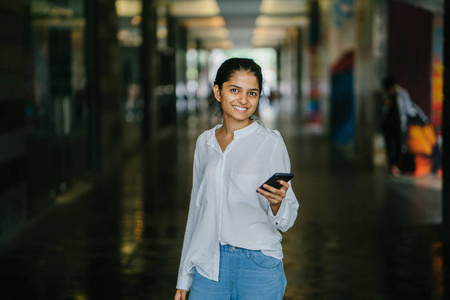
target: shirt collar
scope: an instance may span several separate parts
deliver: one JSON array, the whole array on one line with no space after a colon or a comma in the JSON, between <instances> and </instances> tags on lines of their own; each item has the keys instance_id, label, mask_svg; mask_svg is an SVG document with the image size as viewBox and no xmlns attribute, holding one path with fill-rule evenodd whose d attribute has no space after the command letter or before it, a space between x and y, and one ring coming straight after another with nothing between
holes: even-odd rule
<instances>
[{"instance_id":1,"label":"shirt collar","mask_svg":"<svg viewBox=\"0 0 450 300\"><path fill-rule=\"evenodd\" d=\"M235 140L243 137L252 133L257 129L259 125L257 122L253 121L253 123L239 130L234 131L234 138Z\"/></svg>"},{"instance_id":2,"label":"shirt collar","mask_svg":"<svg viewBox=\"0 0 450 300\"><path fill-rule=\"evenodd\" d=\"M260 126L258 122L253 121L253 123L241 129L234 131L234 140L237 140L250 134L257 130L257 128ZM215 135L216 130L223 126L222 124L217 124L210 132L210 136L209 136L207 144L210 146L212 146L216 144L216 140Z\"/></svg>"}]
</instances>

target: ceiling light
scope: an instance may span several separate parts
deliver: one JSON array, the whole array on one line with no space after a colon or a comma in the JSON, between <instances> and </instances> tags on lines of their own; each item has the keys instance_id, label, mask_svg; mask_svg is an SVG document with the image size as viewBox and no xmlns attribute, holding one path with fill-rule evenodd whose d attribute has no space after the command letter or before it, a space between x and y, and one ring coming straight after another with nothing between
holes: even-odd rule
<instances>
[{"instance_id":1,"label":"ceiling light","mask_svg":"<svg viewBox=\"0 0 450 300\"><path fill-rule=\"evenodd\" d=\"M182 27L183 26L189 28L205 28L209 27L210 28L221 27L225 27L225 22L222 16L215 16L217 17L203 18L189 18L181 20Z\"/></svg>"},{"instance_id":2,"label":"ceiling light","mask_svg":"<svg viewBox=\"0 0 450 300\"><path fill-rule=\"evenodd\" d=\"M259 16L256 20L256 26L261 27L303 27L307 25L308 25L309 21L307 17L305 16L279 17L267 16Z\"/></svg>"},{"instance_id":3,"label":"ceiling light","mask_svg":"<svg viewBox=\"0 0 450 300\"><path fill-rule=\"evenodd\" d=\"M194 0L192 1L176 1L170 2L170 15L177 17L209 17L218 15L221 12L215 0Z\"/></svg>"},{"instance_id":4,"label":"ceiling light","mask_svg":"<svg viewBox=\"0 0 450 300\"><path fill-rule=\"evenodd\" d=\"M229 31L225 28L204 28L202 29L198 29L190 30L189 32L193 37L201 39L205 39L224 40L229 39Z\"/></svg>"},{"instance_id":5,"label":"ceiling light","mask_svg":"<svg viewBox=\"0 0 450 300\"><path fill-rule=\"evenodd\" d=\"M142 13L142 1L136 0L116 0L115 4L116 8L117 15L120 17L133 17L137 15L141 15Z\"/></svg>"},{"instance_id":6,"label":"ceiling light","mask_svg":"<svg viewBox=\"0 0 450 300\"><path fill-rule=\"evenodd\" d=\"M281 15L308 14L308 1L302 0L263 0L261 4L260 9L261 14L272 15Z\"/></svg>"}]
</instances>

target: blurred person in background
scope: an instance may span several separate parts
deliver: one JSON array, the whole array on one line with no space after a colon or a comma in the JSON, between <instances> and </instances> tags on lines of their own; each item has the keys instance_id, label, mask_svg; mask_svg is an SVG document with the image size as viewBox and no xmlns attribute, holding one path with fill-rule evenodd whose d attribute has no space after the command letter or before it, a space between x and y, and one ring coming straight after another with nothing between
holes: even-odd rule
<instances>
[{"instance_id":1,"label":"blurred person in background","mask_svg":"<svg viewBox=\"0 0 450 300\"><path fill-rule=\"evenodd\" d=\"M396 177L403 173L412 174L424 174L423 169L427 169L426 173L434 173L438 172L440 165L440 154L437 142L436 133L429 119L422 110L411 99L408 91L400 86L393 76L389 76L383 79L382 85L386 96L381 117L381 130L384 137L388 167L388 172Z\"/></svg>"}]
</instances>

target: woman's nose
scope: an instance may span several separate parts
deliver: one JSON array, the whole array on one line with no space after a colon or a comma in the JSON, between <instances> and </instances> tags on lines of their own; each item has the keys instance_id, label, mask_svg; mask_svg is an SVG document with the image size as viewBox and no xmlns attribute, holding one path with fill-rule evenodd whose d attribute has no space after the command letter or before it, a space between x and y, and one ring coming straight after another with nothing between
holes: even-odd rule
<instances>
[{"instance_id":1,"label":"woman's nose","mask_svg":"<svg viewBox=\"0 0 450 300\"><path fill-rule=\"evenodd\" d=\"M247 95L245 94L241 96L238 101L240 102L238 103L245 104L248 102L247 97Z\"/></svg>"}]
</instances>

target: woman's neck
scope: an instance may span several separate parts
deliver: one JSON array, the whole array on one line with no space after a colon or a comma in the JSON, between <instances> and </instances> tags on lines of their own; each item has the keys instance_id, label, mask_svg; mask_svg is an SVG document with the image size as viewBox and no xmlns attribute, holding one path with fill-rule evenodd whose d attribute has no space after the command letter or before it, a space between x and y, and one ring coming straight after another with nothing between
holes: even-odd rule
<instances>
[{"instance_id":1,"label":"woman's neck","mask_svg":"<svg viewBox=\"0 0 450 300\"><path fill-rule=\"evenodd\" d=\"M224 120L222 127L221 127L217 130L216 131L216 138L223 152L224 152L227 147L231 142L234 138L234 131L242 129L254 122L248 118L249 123L243 122L238 122L240 123L235 122L231 123Z\"/></svg>"},{"instance_id":2,"label":"woman's neck","mask_svg":"<svg viewBox=\"0 0 450 300\"><path fill-rule=\"evenodd\" d=\"M236 122L238 121L232 121L224 119L223 122L222 128L221 129L223 134L228 137L233 137L235 131L242 129L248 126L254 122L250 119L247 119L242 121Z\"/></svg>"}]
</instances>

